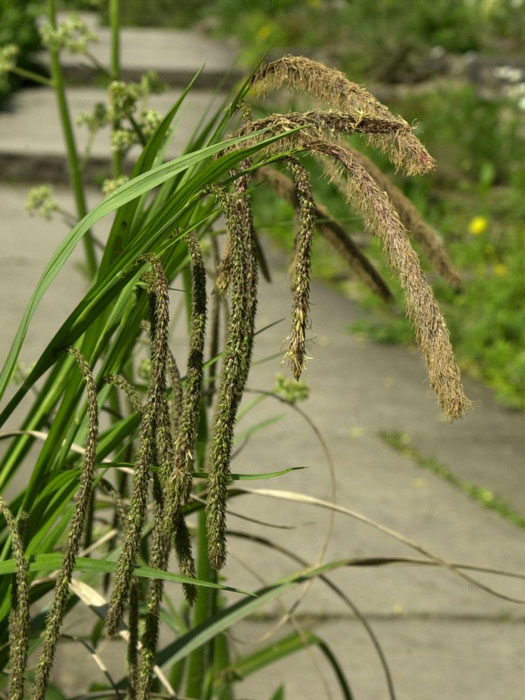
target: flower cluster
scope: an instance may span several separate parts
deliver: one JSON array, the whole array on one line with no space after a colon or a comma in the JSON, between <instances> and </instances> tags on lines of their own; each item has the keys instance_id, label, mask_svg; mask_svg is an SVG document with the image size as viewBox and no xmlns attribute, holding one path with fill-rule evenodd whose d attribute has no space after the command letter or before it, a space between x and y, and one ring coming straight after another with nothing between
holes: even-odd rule
<instances>
[{"instance_id":1,"label":"flower cluster","mask_svg":"<svg viewBox=\"0 0 525 700\"><path fill-rule=\"evenodd\" d=\"M15 67L17 60L19 52L19 47L14 44L8 44L0 48L0 73L7 73Z\"/></svg>"},{"instance_id":2,"label":"flower cluster","mask_svg":"<svg viewBox=\"0 0 525 700\"><path fill-rule=\"evenodd\" d=\"M25 207L26 211L31 215L37 215L49 220L52 218L52 214L59 209L58 203L54 196L54 188L50 185L40 185L31 189L28 194Z\"/></svg>"},{"instance_id":3,"label":"flower cluster","mask_svg":"<svg viewBox=\"0 0 525 700\"><path fill-rule=\"evenodd\" d=\"M111 147L113 151L125 151L138 142L138 136L132 129L117 129L112 132L111 137Z\"/></svg>"},{"instance_id":4,"label":"flower cluster","mask_svg":"<svg viewBox=\"0 0 525 700\"><path fill-rule=\"evenodd\" d=\"M94 134L104 126L109 123L110 119L109 111L107 105L101 102L95 104L91 115L84 113L80 113L76 120L76 124L79 126L86 126L91 134Z\"/></svg>"},{"instance_id":5,"label":"flower cluster","mask_svg":"<svg viewBox=\"0 0 525 700\"><path fill-rule=\"evenodd\" d=\"M0 48L0 88L5 86L7 80L6 75L15 68L20 48L13 44L8 44Z\"/></svg>"},{"instance_id":6,"label":"flower cluster","mask_svg":"<svg viewBox=\"0 0 525 700\"><path fill-rule=\"evenodd\" d=\"M162 120L162 116L157 110L149 109L143 109L140 114L137 121L141 129L144 136L149 136L154 133L157 128Z\"/></svg>"},{"instance_id":7,"label":"flower cluster","mask_svg":"<svg viewBox=\"0 0 525 700\"><path fill-rule=\"evenodd\" d=\"M103 196L107 196L115 191L119 187L125 183L130 179L125 175L115 179L108 179L104 180L102 188Z\"/></svg>"},{"instance_id":8,"label":"flower cluster","mask_svg":"<svg viewBox=\"0 0 525 700\"><path fill-rule=\"evenodd\" d=\"M44 45L54 51L58 51L66 50L71 53L82 54L86 54L90 43L97 42L98 38L89 28L85 21L76 15L71 15L63 22L58 24L56 28L49 23L44 24L40 30L41 37Z\"/></svg>"}]
</instances>

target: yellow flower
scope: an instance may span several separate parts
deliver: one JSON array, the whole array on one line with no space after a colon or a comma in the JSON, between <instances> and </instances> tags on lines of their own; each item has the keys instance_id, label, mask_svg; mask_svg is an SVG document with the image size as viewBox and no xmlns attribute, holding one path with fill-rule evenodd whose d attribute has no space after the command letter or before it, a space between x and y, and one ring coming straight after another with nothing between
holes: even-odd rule
<instances>
[{"instance_id":1,"label":"yellow flower","mask_svg":"<svg viewBox=\"0 0 525 700\"><path fill-rule=\"evenodd\" d=\"M486 218L481 216L477 216L470 220L468 227L468 230L471 235L479 235L483 233L487 228L488 223Z\"/></svg>"},{"instance_id":2,"label":"yellow flower","mask_svg":"<svg viewBox=\"0 0 525 700\"><path fill-rule=\"evenodd\" d=\"M271 32L271 26L268 24L264 24L259 30L257 33L257 38L260 40L264 40L268 38L270 36Z\"/></svg>"},{"instance_id":3,"label":"yellow flower","mask_svg":"<svg viewBox=\"0 0 525 700\"><path fill-rule=\"evenodd\" d=\"M499 263L494 266L494 274L499 277L501 277L505 276L507 272L507 268L504 264L500 263Z\"/></svg>"}]
</instances>

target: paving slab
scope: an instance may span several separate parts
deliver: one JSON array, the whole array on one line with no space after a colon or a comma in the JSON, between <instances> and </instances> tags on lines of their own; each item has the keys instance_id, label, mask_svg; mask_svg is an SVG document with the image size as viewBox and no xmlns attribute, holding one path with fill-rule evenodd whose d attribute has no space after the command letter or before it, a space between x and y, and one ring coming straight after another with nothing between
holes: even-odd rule
<instances>
[{"instance_id":1,"label":"paving slab","mask_svg":"<svg viewBox=\"0 0 525 700\"><path fill-rule=\"evenodd\" d=\"M54 91L47 88L24 89L14 94L4 109L0 111L0 180L31 182L67 182L68 173L66 151ZM208 90L194 90L187 97L173 121L173 135L167 150L167 156L173 158L180 155L207 108L219 104L216 92ZM86 176L90 182L109 176L111 166L110 127L106 126L97 133L90 147L90 155L87 164ZM107 92L99 88L70 88L67 93L73 122L82 113L91 114L96 103L107 102ZM151 95L147 108L156 109L162 114L166 114L182 94L182 90L171 90L159 95ZM82 155L88 143L89 135L86 127L77 127L76 134L78 153ZM128 171L140 151L138 146L131 149L127 158Z\"/></svg>"},{"instance_id":2,"label":"paving slab","mask_svg":"<svg viewBox=\"0 0 525 700\"><path fill-rule=\"evenodd\" d=\"M525 681L525 665L522 652L523 625L514 625L480 622L474 624L443 622L438 620L418 621L373 621L372 626L382 645L390 667L398 700L518 700L522 700ZM245 700L267 700L282 682L286 687L286 699L299 700L306 698L342 698L332 670L319 650L313 647L252 675L239 685L239 697ZM357 622L349 623L338 622L316 626L312 629L329 644L342 665L356 700L385 700L389 697L382 669L370 642ZM265 632L254 625L246 625L240 637L245 639Z\"/></svg>"},{"instance_id":3,"label":"paving slab","mask_svg":"<svg viewBox=\"0 0 525 700\"><path fill-rule=\"evenodd\" d=\"M139 80L145 71L152 70L157 72L163 81L174 87L184 88L199 70L203 68L199 81L199 87L217 88L219 84L232 85L241 75L234 65L237 48L233 42L225 39L215 39L198 30L166 28L122 27L120 38L121 60L121 79L126 80ZM98 15L94 13L75 13L83 19L100 40L96 43L90 44L90 52L105 69L110 70L111 40L109 27L100 25ZM66 76L78 80L95 80L101 72L85 57L63 51L61 55L61 60ZM48 55L44 52L37 57L46 64L48 60ZM59 13L59 22L67 18L67 13Z\"/></svg>"}]
</instances>

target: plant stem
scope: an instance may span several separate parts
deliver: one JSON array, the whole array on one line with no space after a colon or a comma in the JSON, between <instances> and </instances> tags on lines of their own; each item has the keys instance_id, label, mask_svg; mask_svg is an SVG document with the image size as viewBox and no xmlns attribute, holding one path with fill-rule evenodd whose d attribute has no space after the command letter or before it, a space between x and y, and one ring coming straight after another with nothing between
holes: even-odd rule
<instances>
[{"instance_id":1,"label":"plant stem","mask_svg":"<svg viewBox=\"0 0 525 700\"><path fill-rule=\"evenodd\" d=\"M60 118L67 151L68 161L78 217L82 219L87 213L87 209L80 165L65 89L62 71L60 64L58 51L50 46L51 73L57 99ZM89 277L94 279L97 269L97 263L91 231L84 236L84 246ZM54 30L57 26L55 0L48 0L48 8L49 20Z\"/></svg>"},{"instance_id":2,"label":"plant stem","mask_svg":"<svg viewBox=\"0 0 525 700\"><path fill-rule=\"evenodd\" d=\"M48 87L54 87L53 81L46 77L35 72L34 72L18 66L11 68L11 72L20 76L31 80L31 81L39 83Z\"/></svg>"},{"instance_id":3,"label":"plant stem","mask_svg":"<svg viewBox=\"0 0 525 700\"><path fill-rule=\"evenodd\" d=\"M110 0L109 11L109 16L111 31L111 77L113 81L120 81L120 34L119 11L119 0ZM116 179L120 177L122 172L122 152L116 149L113 153L113 178ZM120 125L118 120L113 122L113 130L119 129Z\"/></svg>"}]
</instances>

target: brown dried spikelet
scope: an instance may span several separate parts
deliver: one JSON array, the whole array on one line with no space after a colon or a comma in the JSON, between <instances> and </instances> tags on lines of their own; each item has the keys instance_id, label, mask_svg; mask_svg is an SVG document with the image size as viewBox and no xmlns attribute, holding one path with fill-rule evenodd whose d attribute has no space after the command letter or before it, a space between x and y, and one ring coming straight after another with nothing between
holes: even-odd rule
<instances>
[{"instance_id":1,"label":"brown dried spikelet","mask_svg":"<svg viewBox=\"0 0 525 700\"><path fill-rule=\"evenodd\" d=\"M315 215L317 222L317 228L326 240L330 243L360 280L364 283L376 294L385 301L391 301L393 297L387 284L345 230L331 215L327 208L315 201ZM295 205L296 199L293 184L285 175L270 167L264 166L255 171L257 176L260 180L267 181L274 190L282 197Z\"/></svg>"},{"instance_id":2,"label":"brown dried spikelet","mask_svg":"<svg viewBox=\"0 0 525 700\"><path fill-rule=\"evenodd\" d=\"M357 133L365 135L374 134L393 134L405 128L401 123L393 118L388 119L375 116L357 116L350 113L333 110L324 111L316 110L312 110L305 112L290 112L283 114L275 113L251 122L246 122L246 132L265 129L274 125L280 119L297 127L316 131L319 135L324 134L336 134L351 135Z\"/></svg>"},{"instance_id":3,"label":"brown dried spikelet","mask_svg":"<svg viewBox=\"0 0 525 700\"><path fill-rule=\"evenodd\" d=\"M295 239L292 281L293 300L292 313L292 325L287 354L291 370L295 380L299 381L307 360L306 351L306 333L309 326L309 302L312 240L316 223L315 209L309 175L306 170L296 158L286 158L283 162L290 171L293 179L295 196L299 206L299 227Z\"/></svg>"},{"instance_id":4,"label":"brown dried spikelet","mask_svg":"<svg viewBox=\"0 0 525 700\"><path fill-rule=\"evenodd\" d=\"M57 644L69 594L69 587L81 542L81 538L86 520L96 466L96 451L98 435L98 411L96 387L90 368L82 354L76 348L69 348L68 352L73 356L81 372L86 385L89 421L86 445L76 498L76 504L67 541L64 550L63 562L58 574L53 599L47 616L40 657L31 694L32 700L45 700L50 673L53 663Z\"/></svg>"},{"instance_id":5,"label":"brown dried spikelet","mask_svg":"<svg viewBox=\"0 0 525 700\"><path fill-rule=\"evenodd\" d=\"M151 472L156 460L156 430L159 411L165 396L165 380L169 318L169 298L168 285L162 265L157 257L151 254L140 258L141 262L146 261L150 264L153 272L153 279L151 311L151 331L152 335L151 352L151 376L141 422L141 442L133 477L130 508L124 538L123 547L117 563L112 594L106 621L108 634L116 634L132 583L132 577L145 521Z\"/></svg>"},{"instance_id":6,"label":"brown dried spikelet","mask_svg":"<svg viewBox=\"0 0 525 700\"><path fill-rule=\"evenodd\" d=\"M409 124L400 115L392 115L386 106L381 103L361 86L349 81L343 73L311 59L301 56L286 56L274 61L262 65L252 78L252 90L261 96L271 90L287 88L308 94L338 110L354 115L358 118L377 118L395 122L400 125L394 133L371 135L370 140L382 150L388 151L396 168L401 169L408 174L422 174L434 168L434 160L414 134Z\"/></svg>"},{"instance_id":7,"label":"brown dried spikelet","mask_svg":"<svg viewBox=\"0 0 525 700\"><path fill-rule=\"evenodd\" d=\"M444 246L438 234L422 217L412 203L399 188L394 185L388 176L383 173L367 156L353 148L347 146L357 161L367 170L377 183L388 195L397 211L402 222L440 276L454 288L459 289L461 285L461 280L459 274L452 263Z\"/></svg>"},{"instance_id":8,"label":"brown dried spikelet","mask_svg":"<svg viewBox=\"0 0 525 700\"><path fill-rule=\"evenodd\" d=\"M348 149L336 144L313 140L310 145L313 151L331 159L341 166L340 172L329 163L327 172L338 179L344 172L347 178L345 193L349 202L362 216L366 227L377 234L381 241L390 266L399 278L405 296L407 313L415 329L416 340L423 353L427 366L430 383L446 416L451 420L461 417L470 405L462 386L460 373L453 352L446 323L433 293L422 272L417 255L411 246L404 227L388 196L377 184L374 179L362 166Z\"/></svg>"},{"instance_id":9,"label":"brown dried spikelet","mask_svg":"<svg viewBox=\"0 0 525 700\"><path fill-rule=\"evenodd\" d=\"M16 565L16 573L12 596L13 604L9 619L9 682L8 697L13 700L24 700L24 675L26 666L30 631L29 594L29 582L28 578L29 566L24 551L21 529L5 500L0 495L0 512L6 521L11 541L11 546Z\"/></svg>"}]
</instances>

